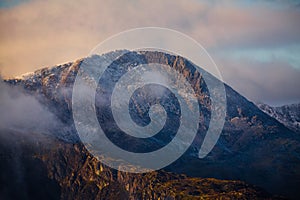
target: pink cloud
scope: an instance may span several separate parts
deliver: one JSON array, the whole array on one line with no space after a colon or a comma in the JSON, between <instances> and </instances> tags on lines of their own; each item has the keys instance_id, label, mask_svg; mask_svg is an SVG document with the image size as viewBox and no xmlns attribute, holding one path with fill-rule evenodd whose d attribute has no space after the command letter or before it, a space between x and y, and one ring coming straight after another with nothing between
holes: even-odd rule
<instances>
[{"instance_id":1,"label":"pink cloud","mask_svg":"<svg viewBox=\"0 0 300 200\"><path fill-rule=\"evenodd\" d=\"M300 43L300 15L299 8L288 7L282 8L274 8L260 3L249 6L242 6L230 1L222 1L218 4L207 1L176 1L170 0L162 1L156 0L150 1L121 1L115 0L103 1L93 0L61 1L57 0L47 1L33 0L14 7L0 10L0 23L1 27L0 34L0 72L5 76L14 76L46 66L50 66L60 63L74 60L86 56L92 48L105 39L114 34L131 28L147 26L159 26L178 30L194 38L206 48L225 52L229 48L268 47L279 46L294 43ZM224 63L228 69L228 73L231 73L230 66Z\"/></svg>"}]
</instances>

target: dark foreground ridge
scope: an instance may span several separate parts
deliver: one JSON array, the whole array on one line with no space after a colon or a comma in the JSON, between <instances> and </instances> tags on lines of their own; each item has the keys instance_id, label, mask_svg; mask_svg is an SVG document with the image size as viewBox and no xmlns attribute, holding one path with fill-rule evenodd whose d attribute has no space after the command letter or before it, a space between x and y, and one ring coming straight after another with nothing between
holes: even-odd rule
<instances>
[{"instance_id":1,"label":"dark foreground ridge","mask_svg":"<svg viewBox=\"0 0 300 200\"><path fill-rule=\"evenodd\" d=\"M49 136L42 135L37 133L30 133L36 139L29 138L23 133L7 131L0 133L0 139L1 164L0 168L1 176L0 183L1 187L0 194L0 198L5 200L8 199L68 199L72 200L79 199L146 199L200 199L200 197L204 199L282 199L284 198L274 197L260 188L245 183L241 181L224 180L220 180L212 178L192 178L185 175L172 173L161 170L144 174L130 174L111 169L102 164L90 154L86 150L81 144L76 144L66 143Z\"/></svg>"}]
</instances>

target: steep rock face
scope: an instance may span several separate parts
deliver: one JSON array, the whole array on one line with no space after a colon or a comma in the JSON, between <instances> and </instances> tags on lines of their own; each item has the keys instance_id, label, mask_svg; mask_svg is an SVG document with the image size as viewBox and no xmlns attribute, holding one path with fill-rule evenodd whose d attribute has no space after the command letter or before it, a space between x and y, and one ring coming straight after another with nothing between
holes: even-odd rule
<instances>
[{"instance_id":1,"label":"steep rock face","mask_svg":"<svg viewBox=\"0 0 300 200\"><path fill-rule=\"evenodd\" d=\"M246 181L250 183L258 185L273 193L282 194L296 198L299 194L298 187L300 179L300 137L284 126L276 120L264 113L256 106L231 88L225 84L227 100L227 112L225 125L221 136L213 150L205 159L198 159L198 151L208 128L211 107L211 103L205 81L200 73L193 70L193 64L181 57L158 52L132 52L117 60L114 64L122 66L135 65L142 63L148 63L152 62L166 64L178 71L191 81L197 94L197 98L201 109L200 116L199 130L193 144L181 158L165 169L173 172L186 174L196 177L200 176L207 177L212 177L224 179L237 179ZM13 85L19 85L25 88L28 93L35 96L54 113L60 118L67 128L57 133L53 133L57 137L72 144L80 142L73 124L71 107L72 87L75 77L82 62L82 59L75 62L40 70L31 75L21 79L7 80L7 82ZM67 129L67 133L63 132Z\"/></svg>"},{"instance_id":2,"label":"steep rock face","mask_svg":"<svg viewBox=\"0 0 300 200\"><path fill-rule=\"evenodd\" d=\"M260 103L258 104L257 104L260 109L272 117L276 119L287 127L294 131L298 133L300 132L300 103L296 104L284 105L285 106L273 107L266 104Z\"/></svg>"}]
</instances>

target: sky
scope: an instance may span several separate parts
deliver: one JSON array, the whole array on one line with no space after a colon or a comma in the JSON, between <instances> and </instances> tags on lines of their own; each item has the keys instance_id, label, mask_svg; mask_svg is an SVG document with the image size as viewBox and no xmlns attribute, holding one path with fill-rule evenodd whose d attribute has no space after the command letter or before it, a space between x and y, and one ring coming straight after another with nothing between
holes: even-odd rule
<instances>
[{"instance_id":1,"label":"sky","mask_svg":"<svg viewBox=\"0 0 300 200\"><path fill-rule=\"evenodd\" d=\"M168 28L179 31L193 38L205 48L216 63L225 82L250 100L256 102L263 102L274 106L292 103L300 102L300 1L292 0L233 1L199 0L153 0L149 1L126 0L122 1L116 0L46 0L1 0L0 5L0 73L5 78L12 77L41 68L75 60L87 56L96 45L114 34L133 28L152 26Z\"/></svg>"}]
</instances>

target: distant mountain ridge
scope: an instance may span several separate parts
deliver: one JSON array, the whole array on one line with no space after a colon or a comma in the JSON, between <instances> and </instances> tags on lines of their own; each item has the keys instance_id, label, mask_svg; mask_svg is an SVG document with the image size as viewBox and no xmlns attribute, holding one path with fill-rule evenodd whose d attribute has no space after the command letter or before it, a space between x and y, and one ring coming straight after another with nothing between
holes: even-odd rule
<instances>
[{"instance_id":1,"label":"distant mountain ridge","mask_svg":"<svg viewBox=\"0 0 300 200\"><path fill-rule=\"evenodd\" d=\"M298 103L286 105L275 107L270 106L266 104L260 103L257 104L259 108L272 117L276 119L287 127L294 131L298 133L300 133L300 103Z\"/></svg>"}]
</instances>

